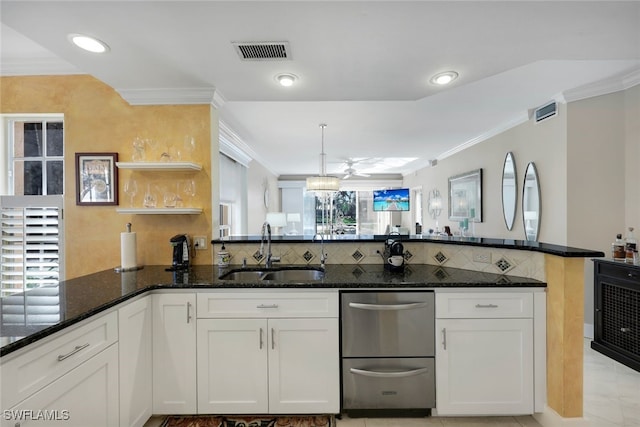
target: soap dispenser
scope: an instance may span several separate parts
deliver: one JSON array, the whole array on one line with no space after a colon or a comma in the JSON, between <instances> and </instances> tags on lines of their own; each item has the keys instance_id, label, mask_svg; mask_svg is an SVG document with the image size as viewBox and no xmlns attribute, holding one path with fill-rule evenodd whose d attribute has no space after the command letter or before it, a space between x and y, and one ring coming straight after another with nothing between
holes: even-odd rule
<instances>
[{"instance_id":1,"label":"soap dispenser","mask_svg":"<svg viewBox=\"0 0 640 427\"><path fill-rule=\"evenodd\" d=\"M221 267L228 267L230 262L230 254L226 249L224 244L223 242L221 248L217 255L218 261L218 266Z\"/></svg>"}]
</instances>

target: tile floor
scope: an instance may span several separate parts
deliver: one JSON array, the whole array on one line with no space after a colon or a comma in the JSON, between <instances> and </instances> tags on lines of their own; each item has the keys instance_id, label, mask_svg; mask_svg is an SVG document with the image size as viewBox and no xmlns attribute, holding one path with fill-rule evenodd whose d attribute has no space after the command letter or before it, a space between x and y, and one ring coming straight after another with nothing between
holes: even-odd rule
<instances>
[{"instance_id":1,"label":"tile floor","mask_svg":"<svg viewBox=\"0 0 640 427\"><path fill-rule=\"evenodd\" d=\"M640 427L640 373L613 360L590 348L590 340L585 339L584 350L584 417L590 421L592 427Z\"/></svg>"},{"instance_id":2,"label":"tile floor","mask_svg":"<svg viewBox=\"0 0 640 427\"><path fill-rule=\"evenodd\" d=\"M589 422L590 427L640 427L640 373L625 366L591 349L589 339L584 340L584 416ZM344 417L337 422L337 427L431 427L435 426L444 427L542 427L536 420L529 416L519 416L517 417L441 417L419 418L352 418ZM153 417L144 427L154 427L160 424L161 418Z\"/></svg>"}]
</instances>

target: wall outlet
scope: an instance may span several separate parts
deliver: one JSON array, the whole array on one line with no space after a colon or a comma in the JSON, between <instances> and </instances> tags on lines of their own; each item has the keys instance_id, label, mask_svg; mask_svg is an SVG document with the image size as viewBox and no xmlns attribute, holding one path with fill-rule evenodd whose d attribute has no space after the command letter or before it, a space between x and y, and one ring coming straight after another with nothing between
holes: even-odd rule
<instances>
[{"instance_id":1,"label":"wall outlet","mask_svg":"<svg viewBox=\"0 0 640 427\"><path fill-rule=\"evenodd\" d=\"M472 256L474 262L483 263L487 263L487 264L491 263L491 253L487 252L479 251L474 251Z\"/></svg>"},{"instance_id":2,"label":"wall outlet","mask_svg":"<svg viewBox=\"0 0 640 427\"><path fill-rule=\"evenodd\" d=\"M380 249L371 245L367 245L369 246L368 251L368 256L373 256L373 257L377 256L383 252L379 250Z\"/></svg>"},{"instance_id":3,"label":"wall outlet","mask_svg":"<svg viewBox=\"0 0 640 427\"><path fill-rule=\"evenodd\" d=\"M196 250L206 250L207 248L206 236L194 236L194 245Z\"/></svg>"}]
</instances>

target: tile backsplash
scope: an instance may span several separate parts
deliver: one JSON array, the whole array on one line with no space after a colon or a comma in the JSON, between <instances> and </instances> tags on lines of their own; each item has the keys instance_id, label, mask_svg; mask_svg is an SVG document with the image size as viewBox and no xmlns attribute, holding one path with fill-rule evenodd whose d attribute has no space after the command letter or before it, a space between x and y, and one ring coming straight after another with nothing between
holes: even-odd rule
<instances>
[{"instance_id":1,"label":"tile backsplash","mask_svg":"<svg viewBox=\"0 0 640 427\"><path fill-rule=\"evenodd\" d=\"M469 270L525 277L545 281L545 273L544 254L538 252L462 245L414 242L403 243L405 254L405 263L410 264L425 264L438 265ZM327 255L326 264L377 264L383 262L382 253L384 249L384 242L349 242L333 243L324 243L324 250ZM320 264L321 247L320 243L272 243L272 253L274 257L280 257L280 264L293 265ZM245 259L248 266L264 264L264 258L259 256L260 243L226 243L226 248L231 255L231 264L241 265ZM217 252L220 248L220 244L214 244L214 259L217 259Z\"/></svg>"}]
</instances>

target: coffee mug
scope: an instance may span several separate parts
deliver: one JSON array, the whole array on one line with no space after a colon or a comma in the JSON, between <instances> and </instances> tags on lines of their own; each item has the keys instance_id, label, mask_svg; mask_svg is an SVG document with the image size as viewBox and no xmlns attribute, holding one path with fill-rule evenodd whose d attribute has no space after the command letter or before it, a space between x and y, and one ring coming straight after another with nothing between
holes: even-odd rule
<instances>
[{"instance_id":1,"label":"coffee mug","mask_svg":"<svg viewBox=\"0 0 640 427\"><path fill-rule=\"evenodd\" d=\"M396 267L401 266L403 263L404 259L402 256L398 255L395 255L388 258L388 263Z\"/></svg>"}]
</instances>

